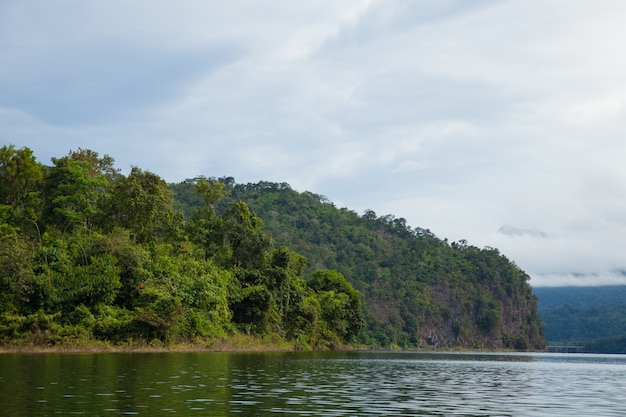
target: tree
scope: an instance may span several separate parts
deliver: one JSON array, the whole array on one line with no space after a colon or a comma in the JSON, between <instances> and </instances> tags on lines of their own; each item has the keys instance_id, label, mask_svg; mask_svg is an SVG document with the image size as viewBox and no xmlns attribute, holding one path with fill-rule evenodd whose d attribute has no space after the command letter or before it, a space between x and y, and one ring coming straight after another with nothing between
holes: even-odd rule
<instances>
[{"instance_id":1,"label":"tree","mask_svg":"<svg viewBox=\"0 0 626 417\"><path fill-rule=\"evenodd\" d=\"M201 176L193 186L196 195L202 198L205 206L199 207L195 210L186 226L187 233L191 241L198 244L204 251L206 259L216 257L223 261L222 258L230 256L226 252L225 234L223 224L223 220L216 212L216 208L220 201L230 193L230 190L225 190L222 182L212 180L208 180Z\"/></svg>"},{"instance_id":2,"label":"tree","mask_svg":"<svg viewBox=\"0 0 626 417\"><path fill-rule=\"evenodd\" d=\"M31 297L35 280L35 275L33 269L33 251L31 243L27 240L20 236L15 234L7 236L0 236L0 312L7 311L14 309L22 309L23 305L29 302Z\"/></svg>"},{"instance_id":3,"label":"tree","mask_svg":"<svg viewBox=\"0 0 626 417\"><path fill-rule=\"evenodd\" d=\"M167 340L169 335L169 331L176 319L184 314L184 308L179 297L174 296L163 288L157 287L149 287L140 292L140 296L137 302L135 309L138 321L145 324L149 329L149 336L158 338L163 341Z\"/></svg>"},{"instance_id":4,"label":"tree","mask_svg":"<svg viewBox=\"0 0 626 417\"><path fill-rule=\"evenodd\" d=\"M96 216L99 212L103 197L109 185L105 177L98 175L92 175L92 162L76 160L69 157L52 158L54 166L50 169L45 179L44 190L45 203L44 210L45 219L51 224L56 226L63 231L71 230L78 225L91 230Z\"/></svg>"},{"instance_id":5,"label":"tree","mask_svg":"<svg viewBox=\"0 0 626 417\"><path fill-rule=\"evenodd\" d=\"M17 150L14 145L0 147L0 235L13 231L19 230L30 235L41 235L37 221L42 204L40 196L41 186L44 174L43 166L37 162L31 150L25 147Z\"/></svg>"},{"instance_id":6,"label":"tree","mask_svg":"<svg viewBox=\"0 0 626 417\"><path fill-rule=\"evenodd\" d=\"M115 304L125 308L132 308L133 303L139 295L139 290L152 275L149 269L150 259L150 252L144 247L135 243L128 230L116 226L111 232L99 237L93 241L93 256L113 256L116 260L116 265L119 270L119 280L121 285L117 293L117 298Z\"/></svg>"},{"instance_id":7,"label":"tree","mask_svg":"<svg viewBox=\"0 0 626 417\"><path fill-rule=\"evenodd\" d=\"M182 217L175 214L172 207L172 195L168 188L167 183L156 174L133 167L128 177L120 177L116 180L111 195L108 210L110 223L109 227L118 226L130 230L135 240L139 243L153 242L160 236L167 234L182 224Z\"/></svg>"},{"instance_id":8,"label":"tree","mask_svg":"<svg viewBox=\"0 0 626 417\"><path fill-rule=\"evenodd\" d=\"M225 197L230 194L231 190L225 189L225 184L219 181L213 180L208 180L204 177L200 177L194 187L195 192L200 196L201 196L208 210L214 211L217 204Z\"/></svg>"},{"instance_id":9,"label":"tree","mask_svg":"<svg viewBox=\"0 0 626 417\"><path fill-rule=\"evenodd\" d=\"M322 312L322 316L329 328L333 331L344 341L350 341L364 327L365 323L361 298L361 294L352 287L342 274L336 271L326 270L319 270L314 272L312 278L307 282L308 286L318 293Z\"/></svg>"},{"instance_id":10,"label":"tree","mask_svg":"<svg viewBox=\"0 0 626 417\"><path fill-rule=\"evenodd\" d=\"M273 294L274 303L282 322L280 330L289 336L296 336L301 329L301 317L303 314L302 303L308 292L302 276L306 265L306 258L285 247L281 247L272 251L269 264L265 271L266 283L267 287Z\"/></svg>"},{"instance_id":11,"label":"tree","mask_svg":"<svg viewBox=\"0 0 626 417\"><path fill-rule=\"evenodd\" d=\"M248 333L264 334L271 330L271 326L277 322L277 318L274 313L272 295L266 286L258 284L256 285L249 285L243 284L241 287L236 289L231 297L230 306L233 313L233 320L240 328Z\"/></svg>"},{"instance_id":12,"label":"tree","mask_svg":"<svg viewBox=\"0 0 626 417\"><path fill-rule=\"evenodd\" d=\"M64 277L59 277L58 288L61 301L61 307L64 312L72 311L76 306L83 305L89 307L93 307L99 304L103 304L108 305L112 304L117 297L117 292L121 286L119 275L119 269L116 265L116 259L110 255L96 256L89 257L87 264L76 264L72 265L68 268Z\"/></svg>"},{"instance_id":13,"label":"tree","mask_svg":"<svg viewBox=\"0 0 626 417\"><path fill-rule=\"evenodd\" d=\"M35 190L39 183L43 178L43 167L36 160L31 149L26 147L19 149L15 149L14 145L0 147L0 204L11 205L15 205L24 200L26 194Z\"/></svg>"},{"instance_id":14,"label":"tree","mask_svg":"<svg viewBox=\"0 0 626 417\"><path fill-rule=\"evenodd\" d=\"M116 169L114 165L114 159L108 155L105 154L103 157L99 157L99 154L93 150L78 148L78 150L69 152L68 157L70 159L76 161L88 162L90 167L89 171L91 176L94 177L102 175L106 177L109 182L113 182L119 174L119 169Z\"/></svg>"},{"instance_id":15,"label":"tree","mask_svg":"<svg viewBox=\"0 0 626 417\"><path fill-rule=\"evenodd\" d=\"M245 269L256 269L261 267L265 261L265 257L269 248L271 247L271 241L270 236L263 232L263 222L257 215L251 212L246 203L240 202L232 205L223 215L224 231L227 246L228 244L232 250L231 263L233 266Z\"/></svg>"}]
</instances>

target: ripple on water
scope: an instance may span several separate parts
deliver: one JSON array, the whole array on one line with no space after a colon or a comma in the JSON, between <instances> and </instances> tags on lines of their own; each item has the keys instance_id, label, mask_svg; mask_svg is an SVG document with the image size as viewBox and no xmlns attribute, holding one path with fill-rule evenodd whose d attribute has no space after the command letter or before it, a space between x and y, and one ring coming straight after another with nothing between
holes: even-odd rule
<instances>
[{"instance_id":1,"label":"ripple on water","mask_svg":"<svg viewBox=\"0 0 626 417\"><path fill-rule=\"evenodd\" d=\"M448 355L352 353L287 355L271 354L245 355L161 355L157 367L149 354L132 356L133 368L116 362L121 357L102 355L112 367L104 369L62 367L60 372L37 375L35 366L28 382L17 384L14 392L1 391L2 415L39 417L62 414L98 415L103 413L119 415L224 415L236 413L259 416L281 415L300 416L468 416L552 417L582 415L609 417L626 416L626 406L621 399L626 389L626 359L579 356L568 362L568 356L527 355L521 360L509 355ZM5 368L0 366L0 374L6 378ZM22 369L30 365L26 360L20 364Z\"/></svg>"}]
</instances>

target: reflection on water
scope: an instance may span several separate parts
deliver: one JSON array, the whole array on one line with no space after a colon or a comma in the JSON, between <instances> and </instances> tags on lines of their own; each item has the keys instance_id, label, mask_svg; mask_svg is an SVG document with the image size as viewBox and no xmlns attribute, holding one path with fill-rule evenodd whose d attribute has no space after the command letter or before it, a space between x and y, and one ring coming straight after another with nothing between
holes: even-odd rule
<instances>
[{"instance_id":1,"label":"reflection on water","mask_svg":"<svg viewBox=\"0 0 626 417\"><path fill-rule=\"evenodd\" d=\"M258 353L48 354L0 354L0 413L4 416L44 416L67 415L103 416L131 415L162 416L175 414L187 416L218 416L234 414L244 416L288 415L295 416L625 416L626 407L620 399L626 388L626 357L615 355L425 353L406 352L337 352L333 353Z\"/></svg>"}]
</instances>

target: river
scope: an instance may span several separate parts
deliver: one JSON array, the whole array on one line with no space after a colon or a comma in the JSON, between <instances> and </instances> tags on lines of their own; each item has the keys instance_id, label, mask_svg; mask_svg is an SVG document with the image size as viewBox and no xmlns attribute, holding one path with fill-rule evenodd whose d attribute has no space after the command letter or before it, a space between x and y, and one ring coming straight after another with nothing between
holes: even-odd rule
<instances>
[{"instance_id":1,"label":"river","mask_svg":"<svg viewBox=\"0 0 626 417\"><path fill-rule=\"evenodd\" d=\"M156 417L177 415L186 416L451 416L590 416L626 416L626 357L617 355L383 352L233 353L201 352L194 353L0 354L0 416L12 417L68 416L72 415L99 416L135 415Z\"/></svg>"}]
</instances>

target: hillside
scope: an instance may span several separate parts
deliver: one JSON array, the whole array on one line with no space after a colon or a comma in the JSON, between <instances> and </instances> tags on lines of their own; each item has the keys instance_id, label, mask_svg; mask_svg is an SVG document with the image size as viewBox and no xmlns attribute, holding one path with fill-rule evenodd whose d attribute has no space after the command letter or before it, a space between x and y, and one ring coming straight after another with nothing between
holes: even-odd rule
<instances>
[{"instance_id":1,"label":"hillside","mask_svg":"<svg viewBox=\"0 0 626 417\"><path fill-rule=\"evenodd\" d=\"M541 349L545 344L528 276L494 248L478 248L463 242L448 243L425 229L409 227L404 219L388 215L379 217L370 210L362 215L335 205L315 193L294 191L285 183L236 184L232 177L220 180L201 178L170 185L156 174L134 167L128 175L122 175L111 158L83 148L52 160L50 167L38 162L29 148L0 147L0 345L168 345L174 343L216 344L230 337L247 336L300 349L328 349L356 343L373 347L435 347Z\"/></svg>"},{"instance_id":2,"label":"hillside","mask_svg":"<svg viewBox=\"0 0 626 417\"><path fill-rule=\"evenodd\" d=\"M38 163L30 149L5 146L0 149L0 337L0 346L128 347L185 344L206 346L244 340L280 348L311 349L329 349L353 343L364 326L362 297L339 272L320 269L303 278L305 258L287 248L275 246L262 226L262 221L243 202L235 201L218 212L215 207L227 193L222 184L203 180L194 183L193 191L203 204L195 209L187 219L174 209L174 201L165 181L155 174L134 167L127 177L114 168L112 158L81 149L52 160L51 167Z\"/></svg>"},{"instance_id":3,"label":"hillside","mask_svg":"<svg viewBox=\"0 0 626 417\"><path fill-rule=\"evenodd\" d=\"M626 333L626 286L602 286L598 287L538 287L533 290L538 299L538 312L542 320L546 339L550 342L583 342L589 346L588 350L600 352L615 352L622 353L626 348L624 337Z\"/></svg>"},{"instance_id":4,"label":"hillside","mask_svg":"<svg viewBox=\"0 0 626 417\"><path fill-rule=\"evenodd\" d=\"M361 341L373 345L425 346L429 345L443 347L540 349L544 347L541 325L537 312L537 302L528 283L528 276L494 248L479 249L464 242L450 243L437 237L427 229L411 228L404 219L389 215L378 217L372 210L360 215L345 208L338 208L322 196L307 192L297 192L284 183L236 184L231 177L218 180L232 193L222 201L225 207L234 201L243 201L264 220L265 227L277 246L286 246L307 258L306 275L317 269L338 270L363 295L366 308L367 330L361 333ZM195 179L178 184L170 184L180 210L189 214L200 202L192 192Z\"/></svg>"},{"instance_id":5,"label":"hillside","mask_svg":"<svg viewBox=\"0 0 626 417\"><path fill-rule=\"evenodd\" d=\"M532 290L538 298L538 308L541 310L554 308L568 305L568 306L584 308L603 306L609 306L626 303L626 285L612 285L608 286L597 286L543 287L536 287Z\"/></svg>"}]
</instances>

